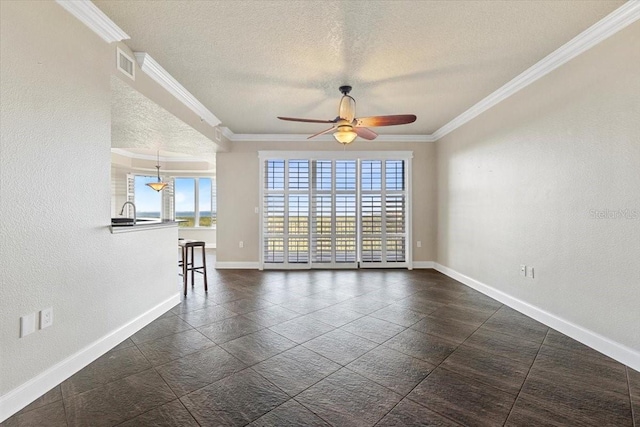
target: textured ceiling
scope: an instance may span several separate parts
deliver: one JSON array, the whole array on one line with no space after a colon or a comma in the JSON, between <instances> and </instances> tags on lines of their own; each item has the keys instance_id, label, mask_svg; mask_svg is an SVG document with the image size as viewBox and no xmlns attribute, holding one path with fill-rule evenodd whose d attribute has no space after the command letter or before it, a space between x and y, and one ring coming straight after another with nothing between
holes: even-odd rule
<instances>
[{"instance_id":1,"label":"textured ceiling","mask_svg":"<svg viewBox=\"0 0 640 427\"><path fill-rule=\"evenodd\" d=\"M132 37L126 42L133 50L147 52L229 127L234 133L316 133L323 125L282 122L275 118L279 115L327 119L336 117L339 98L338 85L349 84L354 87L352 95L357 101L357 116L414 113L419 119L412 125L375 129L382 134L430 134L625 2L619 1L306 1L98 1L94 3Z\"/></svg>"},{"instance_id":2,"label":"textured ceiling","mask_svg":"<svg viewBox=\"0 0 640 427\"><path fill-rule=\"evenodd\" d=\"M139 149L138 153L155 153L159 148L163 156L170 155L167 153L181 153L178 155L194 155L201 159L214 160L216 144L126 84L116 77L111 77L111 111L112 123L111 128L112 148Z\"/></svg>"}]
</instances>

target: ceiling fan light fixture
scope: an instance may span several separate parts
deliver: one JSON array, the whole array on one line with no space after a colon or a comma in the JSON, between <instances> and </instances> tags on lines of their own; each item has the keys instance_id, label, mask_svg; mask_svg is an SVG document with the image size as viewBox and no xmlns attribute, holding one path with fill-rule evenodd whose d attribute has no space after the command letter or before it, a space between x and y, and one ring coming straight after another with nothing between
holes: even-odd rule
<instances>
[{"instance_id":1,"label":"ceiling fan light fixture","mask_svg":"<svg viewBox=\"0 0 640 427\"><path fill-rule=\"evenodd\" d=\"M278 119L288 121L308 123L330 123L334 126L324 130L310 136L306 139L311 139L326 134L335 130L333 134L334 138L341 144L346 145L351 143L359 136L363 139L371 141L379 135L368 127L389 126L408 124L415 122L417 118L412 114L391 115L363 117L355 118L356 103L355 99L349 95L352 87L348 85L338 87L340 91L343 95L340 101L338 115L335 119L329 120L321 120L278 116Z\"/></svg>"},{"instance_id":2,"label":"ceiling fan light fixture","mask_svg":"<svg viewBox=\"0 0 640 427\"><path fill-rule=\"evenodd\" d=\"M358 134L353 130L351 126L339 126L337 131L333 135L336 140L340 143L344 145L349 144L354 141Z\"/></svg>"}]
</instances>

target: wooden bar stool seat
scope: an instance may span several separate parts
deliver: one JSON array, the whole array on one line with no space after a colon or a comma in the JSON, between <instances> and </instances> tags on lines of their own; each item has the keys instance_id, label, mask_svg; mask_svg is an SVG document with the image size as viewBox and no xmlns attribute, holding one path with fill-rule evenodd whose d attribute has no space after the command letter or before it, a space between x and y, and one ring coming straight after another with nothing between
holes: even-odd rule
<instances>
[{"instance_id":1,"label":"wooden bar stool seat","mask_svg":"<svg viewBox=\"0 0 640 427\"><path fill-rule=\"evenodd\" d=\"M182 269L184 293L185 297L187 294L187 287L189 271L191 274L191 278L192 288L195 284L195 273L203 274L204 278L204 288L206 293L208 291L208 287L206 265L205 241L188 240L184 239L179 239L179 245L181 249L181 258L179 265ZM201 248L202 263L199 267L195 265L195 259L194 248Z\"/></svg>"}]
</instances>

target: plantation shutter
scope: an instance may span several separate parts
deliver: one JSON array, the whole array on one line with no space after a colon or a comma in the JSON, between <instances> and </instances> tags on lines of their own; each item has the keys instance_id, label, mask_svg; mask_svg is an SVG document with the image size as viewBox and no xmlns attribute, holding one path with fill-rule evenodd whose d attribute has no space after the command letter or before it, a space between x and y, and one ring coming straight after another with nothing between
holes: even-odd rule
<instances>
[{"instance_id":1,"label":"plantation shutter","mask_svg":"<svg viewBox=\"0 0 640 427\"><path fill-rule=\"evenodd\" d=\"M351 159L265 159L262 163L262 253L261 266L267 268L411 267L408 244L407 160L384 159L385 154L378 154L378 158L361 160Z\"/></svg>"},{"instance_id":2,"label":"plantation shutter","mask_svg":"<svg viewBox=\"0 0 640 427\"><path fill-rule=\"evenodd\" d=\"M285 160L267 160L265 164L263 182L264 182L263 215L263 262L271 264L283 264L285 259L285 227L286 223L285 216Z\"/></svg>"},{"instance_id":3,"label":"plantation shutter","mask_svg":"<svg viewBox=\"0 0 640 427\"><path fill-rule=\"evenodd\" d=\"M406 207L405 162L401 160L362 160L361 165L361 243L361 267L388 267L406 264L407 259L406 248L407 233L406 224Z\"/></svg>"},{"instance_id":4,"label":"plantation shutter","mask_svg":"<svg viewBox=\"0 0 640 427\"><path fill-rule=\"evenodd\" d=\"M334 237L334 262L345 266L349 265L356 266L357 258L357 206L356 202L357 198L357 160L335 160L334 197L334 216L335 220Z\"/></svg>"},{"instance_id":5,"label":"plantation shutter","mask_svg":"<svg viewBox=\"0 0 640 427\"><path fill-rule=\"evenodd\" d=\"M216 178L211 178L211 205L210 209L211 215L211 225L217 224L217 185Z\"/></svg>"},{"instance_id":6,"label":"plantation shutter","mask_svg":"<svg viewBox=\"0 0 640 427\"><path fill-rule=\"evenodd\" d=\"M334 238L333 233L334 227L333 204L333 166L332 161L327 160L312 161L312 189L313 191L311 209L312 215L312 227L311 236L312 242L311 261L315 264L328 264L333 262L333 256Z\"/></svg>"},{"instance_id":7,"label":"plantation shutter","mask_svg":"<svg viewBox=\"0 0 640 427\"><path fill-rule=\"evenodd\" d=\"M126 179L126 200L130 202L135 203L135 182L133 174L128 173ZM132 218L134 214L132 206L128 204L126 208L126 217Z\"/></svg>"},{"instance_id":8,"label":"plantation shutter","mask_svg":"<svg viewBox=\"0 0 640 427\"><path fill-rule=\"evenodd\" d=\"M162 181L169 183L162 191L162 210L161 215L162 219L169 220L175 220L175 215L174 192L174 178L169 178Z\"/></svg>"},{"instance_id":9,"label":"plantation shutter","mask_svg":"<svg viewBox=\"0 0 640 427\"><path fill-rule=\"evenodd\" d=\"M405 174L404 161L388 160L385 163L385 177L384 181L385 199L385 210L384 214L385 222L385 236L386 246L385 261L388 263L400 263L406 261L406 205Z\"/></svg>"}]
</instances>

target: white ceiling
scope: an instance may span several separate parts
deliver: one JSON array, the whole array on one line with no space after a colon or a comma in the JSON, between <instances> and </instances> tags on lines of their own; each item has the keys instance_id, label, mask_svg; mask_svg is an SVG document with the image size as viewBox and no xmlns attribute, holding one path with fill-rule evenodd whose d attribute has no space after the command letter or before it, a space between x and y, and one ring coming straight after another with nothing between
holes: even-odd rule
<instances>
[{"instance_id":1,"label":"white ceiling","mask_svg":"<svg viewBox=\"0 0 640 427\"><path fill-rule=\"evenodd\" d=\"M127 149L131 153L155 156L159 148L163 157L194 157L214 162L216 144L200 133L117 78L112 75L111 80L111 126L112 148Z\"/></svg>"},{"instance_id":2,"label":"white ceiling","mask_svg":"<svg viewBox=\"0 0 640 427\"><path fill-rule=\"evenodd\" d=\"M330 1L129 1L95 0L95 4L132 38L126 42L134 51L146 51L236 134L313 133L323 129L324 125L283 122L276 119L278 115L324 119L336 117L339 98L338 85L349 84L354 87L351 94L357 101L357 116L412 113L419 117L412 125L374 129L381 134L430 134L624 3L620 0L612 1Z\"/></svg>"}]
</instances>

